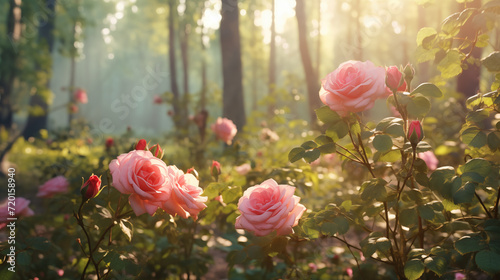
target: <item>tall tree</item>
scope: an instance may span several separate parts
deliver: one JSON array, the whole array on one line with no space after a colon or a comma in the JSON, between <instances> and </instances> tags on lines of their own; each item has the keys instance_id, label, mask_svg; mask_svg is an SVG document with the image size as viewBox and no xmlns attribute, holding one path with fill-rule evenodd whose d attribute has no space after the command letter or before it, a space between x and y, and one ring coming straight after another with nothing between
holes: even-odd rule
<instances>
[{"instance_id":1,"label":"tall tree","mask_svg":"<svg viewBox=\"0 0 500 280\"><path fill-rule=\"evenodd\" d=\"M39 88L35 94L31 96L29 105L32 107L36 107L40 108L44 111L40 113L34 113L31 109L28 120L23 132L23 137L26 139L30 137L35 137L39 136L39 130L47 128L48 108L46 97L43 93L39 92L44 90ZM39 24L39 34L38 41L42 46L46 46L49 57L51 54L53 49L54 41L53 28L54 30L55 8L56 0L46 0L45 5L46 19ZM48 78L46 83L43 87L46 89L50 88L50 81ZM49 73L51 69L44 69ZM37 68L41 68L41 66L37 64ZM50 68L50 65L46 66Z\"/></svg>"},{"instance_id":2,"label":"tall tree","mask_svg":"<svg viewBox=\"0 0 500 280\"><path fill-rule=\"evenodd\" d=\"M270 94L272 94L276 87L276 39L275 16L275 1L277 0L272 0L272 7L271 36L270 47L269 68L268 89ZM268 111L269 115L273 115L275 107L275 101L269 102L268 107Z\"/></svg>"},{"instance_id":3,"label":"tall tree","mask_svg":"<svg viewBox=\"0 0 500 280\"><path fill-rule=\"evenodd\" d=\"M0 127L4 127L7 129L11 129L13 122L13 112L14 114L11 98L14 81L17 74L17 61L18 56L17 43L20 37L21 27L21 8L15 0L9 0L6 28L8 40L4 41L4 45L1 46L1 54L0 59L1 63L0 68Z\"/></svg>"},{"instance_id":4,"label":"tall tree","mask_svg":"<svg viewBox=\"0 0 500 280\"><path fill-rule=\"evenodd\" d=\"M311 56L309 51L308 40L307 21L305 9L305 0L296 0L296 15L298 26L299 46L301 57L306 79L306 83L308 95L309 103L309 110L310 120L314 123L316 119L316 115L314 110L321 106L321 102L319 98L319 88L318 75L315 70L313 66Z\"/></svg>"},{"instance_id":5,"label":"tall tree","mask_svg":"<svg viewBox=\"0 0 500 280\"><path fill-rule=\"evenodd\" d=\"M240 131L246 123L243 89L242 74L241 45L240 41L238 0L223 0L222 3L221 13L222 17L220 27L220 37L222 57L223 85L223 116L231 119Z\"/></svg>"},{"instance_id":6,"label":"tall tree","mask_svg":"<svg viewBox=\"0 0 500 280\"><path fill-rule=\"evenodd\" d=\"M177 0L168 0L169 7L168 22L168 31L169 29L168 42L169 64L171 88L173 96L174 123L179 129L180 125L179 123L181 112L179 98L180 95L177 80L176 54L175 39L175 19L177 11Z\"/></svg>"}]
</instances>

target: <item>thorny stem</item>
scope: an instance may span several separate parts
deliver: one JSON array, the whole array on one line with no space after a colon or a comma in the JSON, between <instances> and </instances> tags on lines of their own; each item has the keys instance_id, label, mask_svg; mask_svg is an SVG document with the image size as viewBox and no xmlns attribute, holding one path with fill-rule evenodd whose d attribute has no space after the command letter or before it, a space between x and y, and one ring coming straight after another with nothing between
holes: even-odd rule
<instances>
[{"instance_id":1,"label":"thorny stem","mask_svg":"<svg viewBox=\"0 0 500 280\"><path fill-rule=\"evenodd\" d=\"M339 154L351 160L356 162L364 164L363 163L363 161L353 153L346 148L341 145L340 145L337 143L335 143L337 147L339 147L341 148L351 155L355 158L355 160L344 154L338 151L335 151Z\"/></svg>"},{"instance_id":2,"label":"thorny stem","mask_svg":"<svg viewBox=\"0 0 500 280\"><path fill-rule=\"evenodd\" d=\"M361 271L358 259L357 258L354 254L353 251L352 251L350 246L347 246L356 263L358 270L358 271L362 272ZM345 238L345 236L343 236L343 238L345 242L346 244L347 242Z\"/></svg>"}]
</instances>

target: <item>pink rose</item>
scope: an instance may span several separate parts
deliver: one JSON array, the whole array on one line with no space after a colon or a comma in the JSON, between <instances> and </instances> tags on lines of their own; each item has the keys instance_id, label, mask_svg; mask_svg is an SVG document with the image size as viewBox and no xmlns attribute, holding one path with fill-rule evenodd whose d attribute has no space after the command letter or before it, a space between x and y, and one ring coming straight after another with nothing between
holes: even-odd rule
<instances>
[{"instance_id":1,"label":"pink rose","mask_svg":"<svg viewBox=\"0 0 500 280\"><path fill-rule=\"evenodd\" d=\"M74 100L77 102L84 104L88 103L88 99L86 91L82 89L77 89L74 93Z\"/></svg>"},{"instance_id":2,"label":"pink rose","mask_svg":"<svg viewBox=\"0 0 500 280\"><path fill-rule=\"evenodd\" d=\"M396 66L391 66L387 68L386 73L387 73L386 80L386 84L391 90L402 91L406 91L407 85L403 78L401 85L400 84L403 75Z\"/></svg>"},{"instance_id":3,"label":"pink rose","mask_svg":"<svg viewBox=\"0 0 500 280\"><path fill-rule=\"evenodd\" d=\"M15 205L11 204L9 205L9 201L7 198L0 202L0 224L3 223L7 223L9 218L28 216L30 216L34 215L34 214L33 210L29 208L30 200L27 199L22 197L16 197L15 200ZM15 215L10 215L8 207L10 206L15 209Z\"/></svg>"},{"instance_id":4,"label":"pink rose","mask_svg":"<svg viewBox=\"0 0 500 280\"><path fill-rule=\"evenodd\" d=\"M423 129L421 124L420 121L416 120L412 121L411 121L408 128L408 132L407 137L412 145L416 146L423 138L424 136Z\"/></svg>"},{"instance_id":5,"label":"pink rose","mask_svg":"<svg viewBox=\"0 0 500 280\"><path fill-rule=\"evenodd\" d=\"M319 93L321 101L331 109L336 112L341 116L345 116L350 112L359 112L367 110L373 107L376 99L387 97L390 93L385 84L385 77L386 75L384 67L377 67L370 61L363 62L357 61L348 61L341 64L335 71L328 74L322 82L322 86Z\"/></svg>"},{"instance_id":6,"label":"pink rose","mask_svg":"<svg viewBox=\"0 0 500 280\"><path fill-rule=\"evenodd\" d=\"M455 272L455 280L462 280L466 279L466 275L462 273L457 272L456 274Z\"/></svg>"},{"instance_id":7,"label":"pink rose","mask_svg":"<svg viewBox=\"0 0 500 280\"><path fill-rule=\"evenodd\" d=\"M134 150L125 154L121 154L118 158L111 161L109 168L113 179L112 184L117 190L124 194L130 194L129 201L132 208L137 216L147 212L152 216L161 205L170 198L172 190L168 177L169 171L165 163L161 160L155 157L150 151L140 150Z\"/></svg>"},{"instance_id":8,"label":"pink rose","mask_svg":"<svg viewBox=\"0 0 500 280\"><path fill-rule=\"evenodd\" d=\"M353 272L352 268L346 268L346 272L349 278L352 278L353 276Z\"/></svg>"},{"instance_id":9,"label":"pink rose","mask_svg":"<svg viewBox=\"0 0 500 280\"><path fill-rule=\"evenodd\" d=\"M427 152L420 153L419 152L418 157L425 161L426 165L427 165L428 169L432 171L436 169L438 166L439 161L435 155L432 151L425 151Z\"/></svg>"},{"instance_id":10,"label":"pink rose","mask_svg":"<svg viewBox=\"0 0 500 280\"><path fill-rule=\"evenodd\" d=\"M226 118L220 118L220 117L216 120L216 124L212 124L211 128L214 132L216 134L217 138L229 145L232 143L232 139L233 139L237 132L237 128L235 124L230 120Z\"/></svg>"},{"instance_id":11,"label":"pink rose","mask_svg":"<svg viewBox=\"0 0 500 280\"><path fill-rule=\"evenodd\" d=\"M207 207L205 203L209 198L205 196L201 196L203 189L199 187L199 181L193 174L185 174L175 166L171 166L168 166L168 172L167 177L171 187L171 197L167 201L163 202L161 208L166 212L172 215L178 215L184 218L187 218L191 216L196 220L200 211Z\"/></svg>"},{"instance_id":12,"label":"pink rose","mask_svg":"<svg viewBox=\"0 0 500 280\"><path fill-rule=\"evenodd\" d=\"M238 202L238 208L241 214L236 220L235 227L238 229L243 229L254 232L256 236L265 236L276 230L278 235L285 235L293 233L293 227L297 225L299 220L306 209L302 204L299 204L300 198L294 195L295 188L287 185L279 185L272 179L268 179L261 184L248 188Z\"/></svg>"},{"instance_id":13,"label":"pink rose","mask_svg":"<svg viewBox=\"0 0 500 280\"><path fill-rule=\"evenodd\" d=\"M251 165L249 163L245 163L239 166L236 166L235 169L237 173L244 176L245 175L251 170Z\"/></svg>"},{"instance_id":14,"label":"pink rose","mask_svg":"<svg viewBox=\"0 0 500 280\"><path fill-rule=\"evenodd\" d=\"M68 190L69 183L67 179L63 176L62 175L55 177L45 182L43 185L39 186L39 188L38 192L36 196L39 197L47 198L51 197L56 194L61 193L67 192Z\"/></svg>"}]
</instances>

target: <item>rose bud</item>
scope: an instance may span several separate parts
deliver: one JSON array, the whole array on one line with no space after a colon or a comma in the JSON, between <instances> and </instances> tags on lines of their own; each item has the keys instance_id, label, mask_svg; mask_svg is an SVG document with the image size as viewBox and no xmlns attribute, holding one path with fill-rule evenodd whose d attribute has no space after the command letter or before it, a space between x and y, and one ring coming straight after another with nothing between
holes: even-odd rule
<instances>
[{"instance_id":1,"label":"rose bud","mask_svg":"<svg viewBox=\"0 0 500 280\"><path fill-rule=\"evenodd\" d=\"M407 136L413 148L414 147L415 148L418 143L423 139L424 135L421 123L417 120L413 121L411 121L411 122L408 129L408 134Z\"/></svg>"},{"instance_id":2,"label":"rose bud","mask_svg":"<svg viewBox=\"0 0 500 280\"><path fill-rule=\"evenodd\" d=\"M408 63L403 70L406 83L409 84L410 84L415 74L415 70L412 65Z\"/></svg>"},{"instance_id":3,"label":"rose bud","mask_svg":"<svg viewBox=\"0 0 500 280\"><path fill-rule=\"evenodd\" d=\"M164 155L164 153L159 144L157 144L148 149L154 156L160 159L162 159Z\"/></svg>"},{"instance_id":4,"label":"rose bud","mask_svg":"<svg viewBox=\"0 0 500 280\"><path fill-rule=\"evenodd\" d=\"M213 160L212 163L211 171L211 175L215 178L216 182L218 179L218 177L221 173L221 166L219 162Z\"/></svg>"},{"instance_id":5,"label":"rose bud","mask_svg":"<svg viewBox=\"0 0 500 280\"><path fill-rule=\"evenodd\" d=\"M74 93L74 100L79 103L85 104L88 103L88 99L86 91L82 89L77 89Z\"/></svg>"},{"instance_id":6,"label":"rose bud","mask_svg":"<svg viewBox=\"0 0 500 280\"><path fill-rule=\"evenodd\" d=\"M163 100L161 96L157 95L155 95L153 100L154 102L154 104L162 104Z\"/></svg>"},{"instance_id":7,"label":"rose bud","mask_svg":"<svg viewBox=\"0 0 500 280\"><path fill-rule=\"evenodd\" d=\"M110 137L106 139L105 144L106 150L109 150L114 144L114 139L111 137Z\"/></svg>"},{"instance_id":8,"label":"rose bud","mask_svg":"<svg viewBox=\"0 0 500 280\"><path fill-rule=\"evenodd\" d=\"M83 184L81 188L81 192L84 198L84 200L88 200L95 197L100 193L101 189L101 181L100 177L96 176L97 175L92 174L87 181Z\"/></svg>"},{"instance_id":9,"label":"rose bud","mask_svg":"<svg viewBox=\"0 0 500 280\"><path fill-rule=\"evenodd\" d=\"M396 66L391 66L387 68L386 73L386 85L393 91L406 91L407 85L404 79L403 75Z\"/></svg>"},{"instance_id":10,"label":"rose bud","mask_svg":"<svg viewBox=\"0 0 500 280\"><path fill-rule=\"evenodd\" d=\"M145 139L140 139L137 143L135 147L135 150L145 150L149 149L147 147L147 143Z\"/></svg>"}]
</instances>

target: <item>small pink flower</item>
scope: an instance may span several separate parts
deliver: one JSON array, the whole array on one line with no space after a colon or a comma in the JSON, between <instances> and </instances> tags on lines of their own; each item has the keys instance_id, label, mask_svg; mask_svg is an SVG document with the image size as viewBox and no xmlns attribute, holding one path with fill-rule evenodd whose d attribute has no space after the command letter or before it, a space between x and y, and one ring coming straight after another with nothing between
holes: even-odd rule
<instances>
[{"instance_id":1,"label":"small pink flower","mask_svg":"<svg viewBox=\"0 0 500 280\"><path fill-rule=\"evenodd\" d=\"M212 160L211 173L211 175L217 178L221 173L221 166L219 162L214 160Z\"/></svg>"},{"instance_id":2,"label":"small pink flower","mask_svg":"<svg viewBox=\"0 0 500 280\"><path fill-rule=\"evenodd\" d=\"M22 197L16 197L15 200L15 211L13 212L9 211L9 207L10 205L12 209L12 202L9 206L9 201L7 198L0 202L0 224L9 222L7 218L21 217L26 216L33 216L34 214L33 210L29 208L30 200L27 199Z\"/></svg>"},{"instance_id":3,"label":"small pink flower","mask_svg":"<svg viewBox=\"0 0 500 280\"><path fill-rule=\"evenodd\" d=\"M353 276L353 272L352 268L346 268L346 272L349 278L352 278Z\"/></svg>"},{"instance_id":4,"label":"small pink flower","mask_svg":"<svg viewBox=\"0 0 500 280\"><path fill-rule=\"evenodd\" d=\"M277 133L268 128L263 128L260 133L260 140L263 141L275 142L279 140L280 139Z\"/></svg>"},{"instance_id":5,"label":"small pink flower","mask_svg":"<svg viewBox=\"0 0 500 280\"><path fill-rule=\"evenodd\" d=\"M79 109L77 105L73 104L72 103L69 107L69 111L73 114L74 114L78 113Z\"/></svg>"},{"instance_id":6,"label":"small pink flower","mask_svg":"<svg viewBox=\"0 0 500 280\"><path fill-rule=\"evenodd\" d=\"M237 173L243 176L247 174L252 169L250 164L249 163L245 163L239 166L236 166L235 169Z\"/></svg>"},{"instance_id":7,"label":"small pink flower","mask_svg":"<svg viewBox=\"0 0 500 280\"><path fill-rule=\"evenodd\" d=\"M62 277L64 274L64 270L60 269L58 269L57 272L58 276Z\"/></svg>"},{"instance_id":8,"label":"small pink flower","mask_svg":"<svg viewBox=\"0 0 500 280\"><path fill-rule=\"evenodd\" d=\"M321 100L325 105L329 106L331 110L336 112L341 116L345 116L350 112L356 113L371 109L374 105L376 99L387 97L390 93L385 84L386 70L382 67L377 67L370 61L363 62L351 60L343 63L333 72L329 74L323 79L321 88L319 94Z\"/></svg>"},{"instance_id":9,"label":"small pink flower","mask_svg":"<svg viewBox=\"0 0 500 280\"><path fill-rule=\"evenodd\" d=\"M87 94L85 90L78 88L80 89L75 90L74 95L74 100L77 102L84 104L88 103L88 99Z\"/></svg>"},{"instance_id":10,"label":"small pink flower","mask_svg":"<svg viewBox=\"0 0 500 280\"><path fill-rule=\"evenodd\" d=\"M303 204L299 204L300 197L294 195L295 187L284 185L280 185L272 179L268 179L261 184L248 188L238 202L238 208L241 214L236 220L235 227L253 232L256 236L265 236L276 230L278 235L285 235L293 233L293 227L297 225L302 215L306 209Z\"/></svg>"},{"instance_id":11,"label":"small pink flower","mask_svg":"<svg viewBox=\"0 0 500 280\"><path fill-rule=\"evenodd\" d=\"M466 279L466 275L462 273L457 272L456 274L455 272L455 280L462 280Z\"/></svg>"},{"instance_id":12,"label":"small pink flower","mask_svg":"<svg viewBox=\"0 0 500 280\"><path fill-rule=\"evenodd\" d=\"M387 73L386 78L386 84L391 90L402 91L406 91L407 85L403 78L401 85L400 84L403 75L396 66L391 66L387 68L386 73Z\"/></svg>"},{"instance_id":13,"label":"small pink flower","mask_svg":"<svg viewBox=\"0 0 500 280\"><path fill-rule=\"evenodd\" d=\"M156 94L153 98L154 104L162 104L163 102L163 100L161 96L157 95Z\"/></svg>"},{"instance_id":14,"label":"small pink flower","mask_svg":"<svg viewBox=\"0 0 500 280\"><path fill-rule=\"evenodd\" d=\"M69 183L67 179L63 176L62 175L55 177L45 182L43 185L39 186L39 188L38 192L36 196L39 197L47 198L51 197L56 194L61 193L67 192L68 190Z\"/></svg>"},{"instance_id":15,"label":"small pink flower","mask_svg":"<svg viewBox=\"0 0 500 280\"><path fill-rule=\"evenodd\" d=\"M162 159L164 155L164 153L162 149L159 144L157 144L148 149L154 156L160 159Z\"/></svg>"},{"instance_id":16,"label":"small pink flower","mask_svg":"<svg viewBox=\"0 0 500 280\"><path fill-rule=\"evenodd\" d=\"M426 165L427 165L428 169L432 171L436 169L438 166L439 161L435 155L432 151L425 151L427 152L420 153L419 152L418 157L425 161Z\"/></svg>"},{"instance_id":17,"label":"small pink flower","mask_svg":"<svg viewBox=\"0 0 500 280\"><path fill-rule=\"evenodd\" d=\"M235 124L230 120L226 118L221 118L219 117L216 121L211 127L218 139L222 140L224 142L229 145L231 144L234 137L237 133L237 128Z\"/></svg>"}]
</instances>

